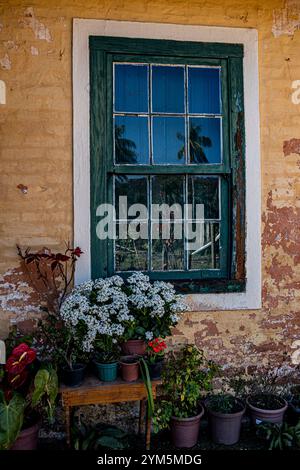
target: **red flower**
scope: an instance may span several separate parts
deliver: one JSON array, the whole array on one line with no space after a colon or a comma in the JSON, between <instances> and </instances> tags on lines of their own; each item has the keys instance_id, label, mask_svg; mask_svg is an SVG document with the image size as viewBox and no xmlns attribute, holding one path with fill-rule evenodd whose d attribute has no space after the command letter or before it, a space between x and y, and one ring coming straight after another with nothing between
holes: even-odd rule
<instances>
[{"instance_id":1,"label":"red flower","mask_svg":"<svg viewBox=\"0 0 300 470\"><path fill-rule=\"evenodd\" d=\"M36 352L25 343L21 343L20 345L14 348L11 355L7 360L5 368L10 375L14 375L18 374L24 370L26 366L32 363L36 358Z\"/></svg>"},{"instance_id":2,"label":"red flower","mask_svg":"<svg viewBox=\"0 0 300 470\"><path fill-rule=\"evenodd\" d=\"M72 255L79 258L81 254L83 254L82 250L79 248L81 247L77 247L72 251Z\"/></svg>"},{"instance_id":3,"label":"red flower","mask_svg":"<svg viewBox=\"0 0 300 470\"><path fill-rule=\"evenodd\" d=\"M166 343L158 338L157 338L152 341L149 341L148 343L148 347L155 353L159 353L163 352L163 350L167 348Z\"/></svg>"}]
</instances>

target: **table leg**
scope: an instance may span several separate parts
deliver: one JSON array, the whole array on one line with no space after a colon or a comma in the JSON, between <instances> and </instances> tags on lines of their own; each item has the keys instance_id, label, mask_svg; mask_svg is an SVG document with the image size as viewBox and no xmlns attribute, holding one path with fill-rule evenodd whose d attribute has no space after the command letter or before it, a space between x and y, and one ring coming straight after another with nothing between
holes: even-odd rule
<instances>
[{"instance_id":1,"label":"table leg","mask_svg":"<svg viewBox=\"0 0 300 470\"><path fill-rule=\"evenodd\" d=\"M146 401L147 400L140 400L139 418L139 428L138 430L140 435L141 433L142 435L144 426L145 420L146 402Z\"/></svg>"},{"instance_id":2,"label":"table leg","mask_svg":"<svg viewBox=\"0 0 300 470\"><path fill-rule=\"evenodd\" d=\"M149 414L147 412L146 427L146 450L150 450L151 436L151 435L152 417L147 415Z\"/></svg>"},{"instance_id":3,"label":"table leg","mask_svg":"<svg viewBox=\"0 0 300 470\"><path fill-rule=\"evenodd\" d=\"M70 406L66 406L64 407L65 413L65 417L66 435L66 442L68 447L72 446L71 445L71 408Z\"/></svg>"}]
</instances>

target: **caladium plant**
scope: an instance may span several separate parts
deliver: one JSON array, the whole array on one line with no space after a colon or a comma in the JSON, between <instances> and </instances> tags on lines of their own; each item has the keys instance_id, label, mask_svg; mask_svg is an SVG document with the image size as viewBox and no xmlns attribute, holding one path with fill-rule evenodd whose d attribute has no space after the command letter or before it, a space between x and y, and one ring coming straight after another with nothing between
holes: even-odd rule
<instances>
[{"instance_id":1,"label":"caladium plant","mask_svg":"<svg viewBox=\"0 0 300 470\"><path fill-rule=\"evenodd\" d=\"M12 398L8 401L6 400L4 392L0 389L0 450L9 449L16 439L21 429L23 422L25 405L26 403L25 399L19 394L14 394Z\"/></svg>"}]
</instances>

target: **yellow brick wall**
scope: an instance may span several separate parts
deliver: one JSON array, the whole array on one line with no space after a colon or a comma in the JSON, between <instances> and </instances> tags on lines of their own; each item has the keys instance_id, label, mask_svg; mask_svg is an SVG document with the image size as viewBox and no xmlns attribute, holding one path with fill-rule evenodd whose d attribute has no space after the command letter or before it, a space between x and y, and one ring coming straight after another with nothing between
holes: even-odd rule
<instances>
[{"instance_id":1,"label":"yellow brick wall","mask_svg":"<svg viewBox=\"0 0 300 470\"><path fill-rule=\"evenodd\" d=\"M0 0L0 79L7 84L7 104L0 105L1 213L1 248L0 262L2 305L0 316L0 337L5 336L9 322L25 320L37 315L37 308L33 294L23 285L15 248L16 243L34 248L45 246L56 249L66 240L72 239L72 114L71 51L72 17L88 18L256 28L259 33L260 112L261 126L262 193L263 307L260 311L190 312L178 327L172 341L194 341L208 352L211 358L240 367L246 367L269 362L280 363L283 352L289 352L292 341L299 336L300 320L299 294L300 290L299 262L300 258L300 210L299 206L300 128L300 106L291 102L292 82L300 79L300 0L210 0L32 0ZM16 187L21 184L28 187L27 194Z\"/></svg>"}]
</instances>

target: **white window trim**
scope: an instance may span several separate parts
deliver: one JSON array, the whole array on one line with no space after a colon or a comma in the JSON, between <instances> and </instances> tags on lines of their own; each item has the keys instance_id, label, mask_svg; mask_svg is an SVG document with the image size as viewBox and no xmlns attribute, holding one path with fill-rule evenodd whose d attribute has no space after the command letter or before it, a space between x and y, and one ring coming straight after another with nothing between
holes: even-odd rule
<instances>
[{"instance_id":1,"label":"white window trim","mask_svg":"<svg viewBox=\"0 0 300 470\"><path fill-rule=\"evenodd\" d=\"M89 36L107 36L205 42L235 43L244 44L244 83L246 146L246 270L247 276L246 291L242 293L190 294L187 298L193 311L218 310L261 309L261 192L260 151L258 53L258 37L257 30L245 28L233 28L137 22L73 19L73 130L74 158L73 163L74 207L74 244L81 247L84 253L77 265L75 276L76 285L91 278L90 222L90 163L89 140L90 136L89 121Z\"/></svg>"}]
</instances>

